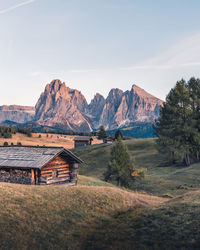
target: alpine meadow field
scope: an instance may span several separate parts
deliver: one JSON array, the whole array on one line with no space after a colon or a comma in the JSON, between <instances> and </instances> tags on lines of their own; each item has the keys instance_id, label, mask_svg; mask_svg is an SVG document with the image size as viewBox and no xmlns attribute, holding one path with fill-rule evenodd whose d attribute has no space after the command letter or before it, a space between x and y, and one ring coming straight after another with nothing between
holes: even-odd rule
<instances>
[{"instance_id":1,"label":"alpine meadow field","mask_svg":"<svg viewBox=\"0 0 200 250\"><path fill-rule=\"evenodd\" d=\"M168 166L166 157L158 153L155 146L155 139L135 139L125 141L138 168L146 168L145 177L134 184L134 191L116 187L114 183L103 182L103 173L109 160L109 155L112 145L103 144L90 146L73 150L86 162L80 168L79 182L77 187L67 187L63 185L53 186L32 186L4 183L0 183L1 192L0 197L0 232L1 249L129 249L176 249L180 248L191 249L197 249L199 245L199 222L200 206L200 164L195 164L188 167Z\"/></svg>"}]
</instances>

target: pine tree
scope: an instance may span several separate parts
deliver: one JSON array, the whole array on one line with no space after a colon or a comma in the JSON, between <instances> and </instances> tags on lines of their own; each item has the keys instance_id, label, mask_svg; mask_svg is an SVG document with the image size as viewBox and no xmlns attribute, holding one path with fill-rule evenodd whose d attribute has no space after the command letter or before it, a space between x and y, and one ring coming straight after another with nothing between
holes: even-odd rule
<instances>
[{"instance_id":1,"label":"pine tree","mask_svg":"<svg viewBox=\"0 0 200 250\"><path fill-rule=\"evenodd\" d=\"M200 118L200 81L197 79L191 78L187 84L184 80L177 82L176 86L171 90L166 99L166 102L161 109L159 118L154 128L155 133L158 137L157 143L160 151L163 152L168 153L171 158L173 162L181 162L188 166L193 162L199 159L200 145L200 124L199 126Z\"/></svg>"},{"instance_id":2,"label":"pine tree","mask_svg":"<svg viewBox=\"0 0 200 250\"><path fill-rule=\"evenodd\" d=\"M99 130L97 134L97 136L99 140L104 139L107 137L107 134L105 130L104 126L100 126Z\"/></svg>"},{"instance_id":3,"label":"pine tree","mask_svg":"<svg viewBox=\"0 0 200 250\"><path fill-rule=\"evenodd\" d=\"M191 152L198 162L200 159L200 81L199 79L191 78L188 82L188 84L187 85L190 91L191 107L192 112L191 113L191 117L190 115L192 133L191 140L191 144L193 145L193 149L192 152Z\"/></svg>"},{"instance_id":4,"label":"pine tree","mask_svg":"<svg viewBox=\"0 0 200 250\"><path fill-rule=\"evenodd\" d=\"M117 130L115 133L115 139L118 139L120 137L122 140L123 138L123 136L120 130Z\"/></svg>"},{"instance_id":5,"label":"pine tree","mask_svg":"<svg viewBox=\"0 0 200 250\"><path fill-rule=\"evenodd\" d=\"M106 172L104 173L105 181L112 181L117 182L117 185L129 188L133 185L133 181L137 178L141 178L144 174L144 170L137 170L134 165L134 161L132 160L128 151L128 148L123 144L122 139L118 138L113 147L111 151L111 158Z\"/></svg>"}]
</instances>

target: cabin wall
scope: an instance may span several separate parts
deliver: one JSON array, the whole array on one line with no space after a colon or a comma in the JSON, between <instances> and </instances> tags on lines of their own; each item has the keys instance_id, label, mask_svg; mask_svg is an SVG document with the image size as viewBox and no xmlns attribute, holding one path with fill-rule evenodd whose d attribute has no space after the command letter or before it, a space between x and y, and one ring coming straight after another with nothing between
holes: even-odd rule
<instances>
[{"instance_id":1,"label":"cabin wall","mask_svg":"<svg viewBox=\"0 0 200 250\"><path fill-rule=\"evenodd\" d=\"M75 141L74 146L75 148L82 147L86 146L91 145L90 141Z\"/></svg>"},{"instance_id":2,"label":"cabin wall","mask_svg":"<svg viewBox=\"0 0 200 250\"><path fill-rule=\"evenodd\" d=\"M30 185L31 183L31 171L29 170L24 170L10 169L6 169L8 170L1 169L0 172L0 182L16 183L19 184L26 184Z\"/></svg>"},{"instance_id":3,"label":"cabin wall","mask_svg":"<svg viewBox=\"0 0 200 250\"><path fill-rule=\"evenodd\" d=\"M40 184L44 183L45 184L49 184L65 182L69 182L70 180L70 167L66 160L61 157L62 156L57 156L43 168L41 170L39 176L39 182Z\"/></svg>"}]
</instances>

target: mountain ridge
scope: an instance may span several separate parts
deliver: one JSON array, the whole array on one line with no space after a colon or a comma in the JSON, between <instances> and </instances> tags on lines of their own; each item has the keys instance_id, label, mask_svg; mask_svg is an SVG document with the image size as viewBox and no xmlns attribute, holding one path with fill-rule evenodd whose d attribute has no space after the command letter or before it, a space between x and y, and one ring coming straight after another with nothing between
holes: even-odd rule
<instances>
[{"instance_id":1,"label":"mountain ridge","mask_svg":"<svg viewBox=\"0 0 200 250\"><path fill-rule=\"evenodd\" d=\"M127 127L132 124L137 122L152 123L158 118L160 107L163 103L163 101L147 92L135 84L133 84L130 90L124 91L118 88L112 88L105 99L103 95L96 93L89 104L83 94L78 90L66 86L65 82L61 82L59 79L55 79L46 85L45 89L41 94L34 108L33 107L13 105L7 106L0 106L0 122L7 120L20 123L35 122L40 126L54 127L63 130L72 130L78 132L89 132L98 129L101 124L108 130L113 130L124 127ZM14 112L12 115L8 116L8 112Z\"/></svg>"}]
</instances>

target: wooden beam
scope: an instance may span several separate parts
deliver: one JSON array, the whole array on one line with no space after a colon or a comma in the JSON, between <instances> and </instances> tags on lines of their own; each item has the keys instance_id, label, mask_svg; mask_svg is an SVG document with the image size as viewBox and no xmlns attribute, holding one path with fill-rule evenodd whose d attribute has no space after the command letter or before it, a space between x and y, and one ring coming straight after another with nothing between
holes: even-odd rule
<instances>
[{"instance_id":1,"label":"wooden beam","mask_svg":"<svg viewBox=\"0 0 200 250\"><path fill-rule=\"evenodd\" d=\"M38 184L38 169L36 169L35 172L35 184Z\"/></svg>"},{"instance_id":2,"label":"wooden beam","mask_svg":"<svg viewBox=\"0 0 200 250\"><path fill-rule=\"evenodd\" d=\"M31 184L34 185L35 185L35 175L34 171L35 173L34 169L31 169L31 177L32 175Z\"/></svg>"}]
</instances>

